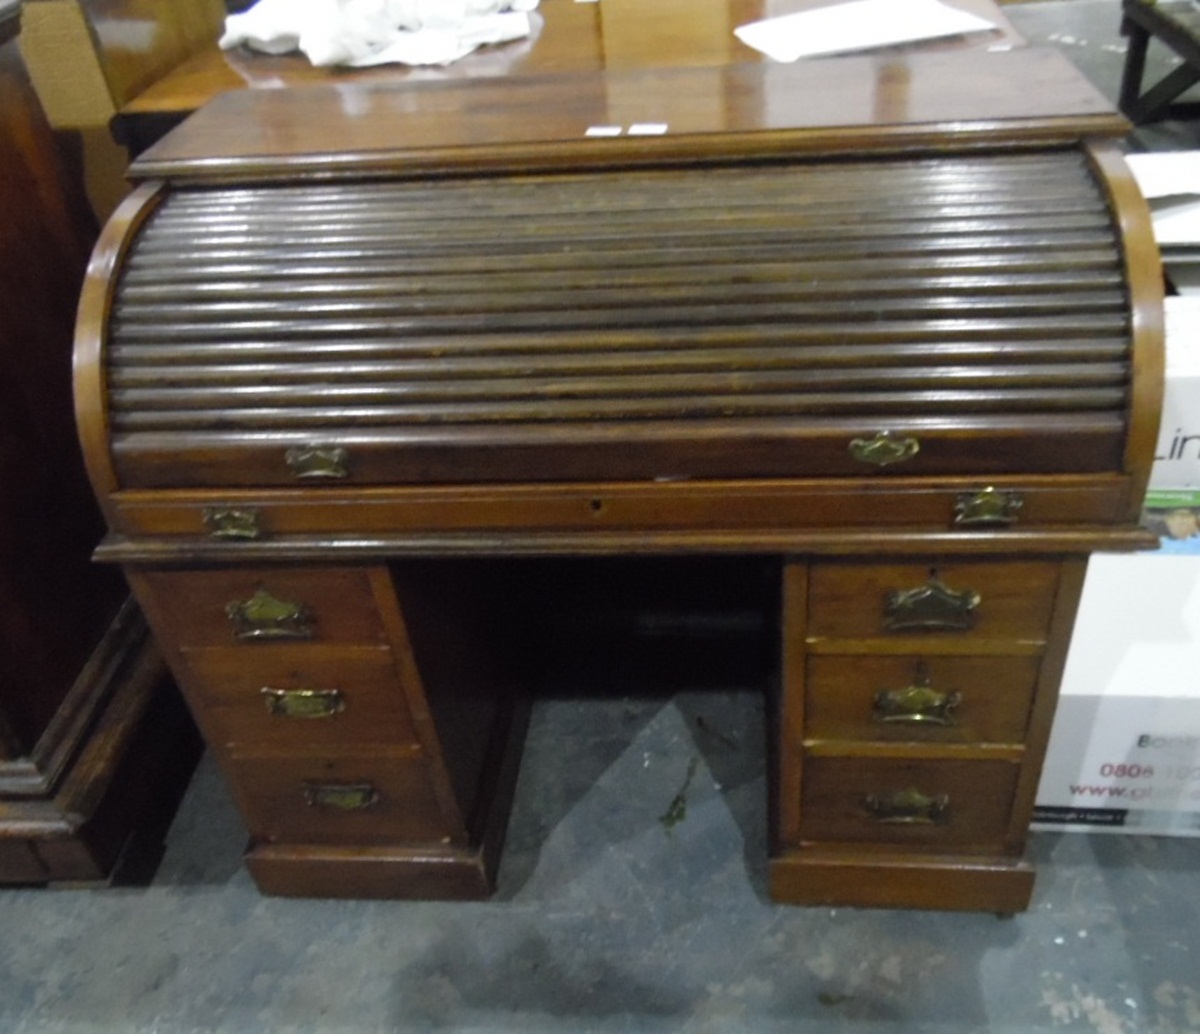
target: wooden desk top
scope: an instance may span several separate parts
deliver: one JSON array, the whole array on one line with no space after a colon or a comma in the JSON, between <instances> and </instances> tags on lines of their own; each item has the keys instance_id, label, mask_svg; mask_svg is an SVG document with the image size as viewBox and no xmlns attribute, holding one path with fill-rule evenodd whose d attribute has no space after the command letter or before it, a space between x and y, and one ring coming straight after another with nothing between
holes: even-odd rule
<instances>
[{"instance_id":1,"label":"wooden desk top","mask_svg":"<svg viewBox=\"0 0 1200 1034\"><path fill-rule=\"evenodd\" d=\"M424 83L579 72L620 71L649 68L717 66L767 60L734 36L734 28L759 19L827 5L835 0L604 0L598 4L571 0L543 0L537 16L541 26L532 38L481 50L445 68L408 68L396 65L363 70L314 68L300 55L273 57L239 50L222 52L213 43L176 67L130 101L121 111L125 117L176 114L198 109L220 93L248 88L267 89L329 83ZM1018 46L1024 42L992 0L945 0L952 5L979 15L996 24L996 32L926 42L906 49L923 53Z\"/></svg>"},{"instance_id":2,"label":"wooden desk top","mask_svg":"<svg viewBox=\"0 0 1200 1034\"><path fill-rule=\"evenodd\" d=\"M513 79L496 92L469 80L402 84L365 80L281 90L244 90L223 94L150 149L132 167L133 176L220 180L364 174L381 168L404 174L438 175L521 169L629 167L711 158L732 159L821 150L825 153L1016 144L1070 143L1086 135L1121 135L1129 126L1055 48L1022 48L983 55L965 51L855 56L829 61L610 71ZM597 126L615 134L596 137Z\"/></svg>"}]
</instances>

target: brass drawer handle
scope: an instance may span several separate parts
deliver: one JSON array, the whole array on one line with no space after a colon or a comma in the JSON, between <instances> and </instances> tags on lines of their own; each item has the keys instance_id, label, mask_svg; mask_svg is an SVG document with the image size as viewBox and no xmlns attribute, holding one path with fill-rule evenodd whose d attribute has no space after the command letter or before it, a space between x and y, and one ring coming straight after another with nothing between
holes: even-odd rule
<instances>
[{"instance_id":1,"label":"brass drawer handle","mask_svg":"<svg viewBox=\"0 0 1200 1034\"><path fill-rule=\"evenodd\" d=\"M263 687L260 691L265 701L267 711L272 715L295 719L315 719L330 718L345 711L345 701L342 692L337 689L309 689L301 688L289 689L269 687Z\"/></svg>"},{"instance_id":2,"label":"brass drawer handle","mask_svg":"<svg viewBox=\"0 0 1200 1034\"><path fill-rule=\"evenodd\" d=\"M900 689L878 691L873 701L872 716L874 721L885 724L910 725L955 726L956 720L954 712L961 702L961 694L957 691L945 692L934 689L923 665L919 665L912 684Z\"/></svg>"},{"instance_id":3,"label":"brass drawer handle","mask_svg":"<svg viewBox=\"0 0 1200 1034\"><path fill-rule=\"evenodd\" d=\"M885 594L883 608L883 628L887 631L963 631L974 627L981 598L980 594L970 589L955 591L946 586L938 577L936 571L931 571L927 584L908 590L897 590Z\"/></svg>"},{"instance_id":4,"label":"brass drawer handle","mask_svg":"<svg viewBox=\"0 0 1200 1034\"><path fill-rule=\"evenodd\" d=\"M1021 493L1010 491L1001 491L990 486L980 491L960 494L953 509L955 514L953 522L955 526L1007 526L1016 522L1018 511L1022 508L1024 501Z\"/></svg>"},{"instance_id":5,"label":"brass drawer handle","mask_svg":"<svg viewBox=\"0 0 1200 1034\"><path fill-rule=\"evenodd\" d=\"M854 438L849 444L849 452L854 459L860 462L869 463L880 467L909 460L919 453L920 445L917 439L912 437L893 437L890 431L881 431L870 439Z\"/></svg>"},{"instance_id":6,"label":"brass drawer handle","mask_svg":"<svg viewBox=\"0 0 1200 1034\"><path fill-rule=\"evenodd\" d=\"M243 509L210 507L203 510L203 521L211 538L241 540L254 540L260 538L262 534L260 510L251 508Z\"/></svg>"},{"instance_id":7,"label":"brass drawer handle","mask_svg":"<svg viewBox=\"0 0 1200 1034\"><path fill-rule=\"evenodd\" d=\"M309 806L340 811L359 811L366 810L376 805L380 799L380 795L372 783L319 783L307 782L303 784L304 797Z\"/></svg>"},{"instance_id":8,"label":"brass drawer handle","mask_svg":"<svg viewBox=\"0 0 1200 1034\"><path fill-rule=\"evenodd\" d=\"M234 636L240 640L306 640L314 637L314 616L307 605L280 600L261 587L247 600L229 602L224 610L232 626Z\"/></svg>"},{"instance_id":9,"label":"brass drawer handle","mask_svg":"<svg viewBox=\"0 0 1200 1034\"><path fill-rule=\"evenodd\" d=\"M285 455L285 462L297 479L315 480L320 479L342 479L348 477L348 453L345 448L333 446L306 446L289 448Z\"/></svg>"},{"instance_id":10,"label":"brass drawer handle","mask_svg":"<svg viewBox=\"0 0 1200 1034\"><path fill-rule=\"evenodd\" d=\"M914 788L879 794L869 794L863 798L863 804L874 819L881 824L902 825L931 825L945 823L949 804L949 795L929 796Z\"/></svg>"}]
</instances>

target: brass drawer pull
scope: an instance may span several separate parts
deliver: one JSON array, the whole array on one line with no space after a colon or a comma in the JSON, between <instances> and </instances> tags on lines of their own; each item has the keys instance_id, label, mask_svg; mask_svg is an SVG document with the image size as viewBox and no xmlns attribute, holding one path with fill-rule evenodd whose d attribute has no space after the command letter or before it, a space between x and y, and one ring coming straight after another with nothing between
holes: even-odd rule
<instances>
[{"instance_id":1,"label":"brass drawer pull","mask_svg":"<svg viewBox=\"0 0 1200 1034\"><path fill-rule=\"evenodd\" d=\"M1024 500L1020 493L1009 491L1001 491L990 486L980 491L960 494L954 508L954 525L966 527L973 526L1007 526L1016 522L1018 511L1022 508Z\"/></svg>"},{"instance_id":2,"label":"brass drawer pull","mask_svg":"<svg viewBox=\"0 0 1200 1034\"><path fill-rule=\"evenodd\" d=\"M299 688L291 689L264 687L260 691L270 714L287 718L300 719L319 719L332 717L344 711L345 701L342 692L337 689L311 689Z\"/></svg>"},{"instance_id":3,"label":"brass drawer pull","mask_svg":"<svg viewBox=\"0 0 1200 1034\"><path fill-rule=\"evenodd\" d=\"M342 479L348 477L348 453L345 448L332 446L306 446L289 448L285 455L285 462L297 479L315 480L322 479Z\"/></svg>"},{"instance_id":4,"label":"brass drawer pull","mask_svg":"<svg viewBox=\"0 0 1200 1034\"><path fill-rule=\"evenodd\" d=\"M917 439L912 437L893 437L890 431L881 431L870 439L854 438L849 444L849 450L852 457L859 462L869 463L880 467L909 460L917 455L920 450L920 445Z\"/></svg>"},{"instance_id":5,"label":"brass drawer pull","mask_svg":"<svg viewBox=\"0 0 1200 1034\"><path fill-rule=\"evenodd\" d=\"M307 605L280 600L261 588L252 597L243 601L232 601L226 605L225 612L232 626L235 637L241 640L306 640L314 637L314 616Z\"/></svg>"},{"instance_id":6,"label":"brass drawer pull","mask_svg":"<svg viewBox=\"0 0 1200 1034\"><path fill-rule=\"evenodd\" d=\"M945 692L934 689L923 666L919 665L913 682L904 688L892 690L879 690L874 699L872 714L874 721L885 724L910 725L928 725L946 727L955 725L955 710L961 702L961 694L957 691Z\"/></svg>"},{"instance_id":7,"label":"brass drawer pull","mask_svg":"<svg viewBox=\"0 0 1200 1034\"><path fill-rule=\"evenodd\" d=\"M376 805L380 799L380 795L372 783L317 783L307 782L303 784L304 797L309 806L340 811L357 811L366 810Z\"/></svg>"},{"instance_id":8,"label":"brass drawer pull","mask_svg":"<svg viewBox=\"0 0 1200 1034\"><path fill-rule=\"evenodd\" d=\"M261 514L258 509L243 509L210 507L203 510L203 522L209 533L210 537L219 539L252 540L260 538L262 534L260 519Z\"/></svg>"},{"instance_id":9,"label":"brass drawer pull","mask_svg":"<svg viewBox=\"0 0 1200 1034\"><path fill-rule=\"evenodd\" d=\"M926 585L907 590L895 590L884 595L883 628L887 631L968 631L974 626L981 597L979 593L969 589L958 591L952 590L939 580L936 571L931 571Z\"/></svg>"},{"instance_id":10,"label":"brass drawer pull","mask_svg":"<svg viewBox=\"0 0 1200 1034\"><path fill-rule=\"evenodd\" d=\"M863 804L874 819L881 824L904 825L931 825L945 823L949 801L948 795L929 796L914 788L880 794L871 794L863 797Z\"/></svg>"}]
</instances>

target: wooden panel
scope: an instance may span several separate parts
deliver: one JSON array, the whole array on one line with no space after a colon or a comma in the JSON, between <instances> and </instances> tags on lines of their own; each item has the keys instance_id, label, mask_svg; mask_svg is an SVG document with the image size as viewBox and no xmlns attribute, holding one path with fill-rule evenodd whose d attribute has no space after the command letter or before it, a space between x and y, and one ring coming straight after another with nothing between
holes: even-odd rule
<instances>
[{"instance_id":1,"label":"wooden panel","mask_svg":"<svg viewBox=\"0 0 1200 1034\"><path fill-rule=\"evenodd\" d=\"M614 529L757 528L924 526L952 528L959 502L986 488L1014 494L1023 501L1012 528L1116 523L1128 504L1128 482L1125 478L1060 476L1047 486L1029 479L995 478L985 483L957 478L940 481L901 478L815 481L672 482L657 484L588 483L565 485L414 486L407 489L378 489L366 495L356 490L324 488L318 493L296 488L264 492L229 490L159 492L129 491L115 496L114 528L129 536L179 536L193 538L208 533L204 513L210 506L257 511L264 537L341 533L350 526L362 535L491 528L610 530ZM984 537L997 529L986 525L975 530Z\"/></svg>"},{"instance_id":2,"label":"wooden panel","mask_svg":"<svg viewBox=\"0 0 1200 1034\"><path fill-rule=\"evenodd\" d=\"M1117 135L1128 126L1112 107L1053 47L990 53L851 55L832 61L800 61L790 65L745 63L713 68L660 68L512 79L504 83L502 104L492 88L470 83L401 84L393 89L376 82L224 93L145 155L133 167L139 176L187 175L222 179L310 172L359 174L372 167L404 168L409 175L444 175L482 167L528 169L592 162L612 166L672 162L715 154L730 158L813 149L841 151L937 145L944 150L992 141L1077 140L1080 134ZM590 125L667 124L663 136L587 137Z\"/></svg>"},{"instance_id":3,"label":"wooden panel","mask_svg":"<svg viewBox=\"0 0 1200 1034\"><path fill-rule=\"evenodd\" d=\"M13 837L0 838L0 883L9 884L38 884L46 882L51 876L50 872L41 862L30 841Z\"/></svg>"},{"instance_id":4,"label":"wooden panel","mask_svg":"<svg viewBox=\"0 0 1200 1034\"><path fill-rule=\"evenodd\" d=\"M989 911L1000 914L1012 914L1027 909L1035 881L1032 866L1016 859L982 859L975 857L868 856L820 851L803 850L784 853L770 860L770 885L773 900L801 905L850 906L869 908L888 908Z\"/></svg>"},{"instance_id":5,"label":"wooden panel","mask_svg":"<svg viewBox=\"0 0 1200 1034\"><path fill-rule=\"evenodd\" d=\"M293 844L255 844L245 860L261 892L272 895L329 898L407 899L426 900L474 900L487 898L492 893L495 859L474 848L441 849L424 846L419 848Z\"/></svg>"},{"instance_id":6,"label":"wooden panel","mask_svg":"<svg viewBox=\"0 0 1200 1034\"><path fill-rule=\"evenodd\" d=\"M885 742L1022 744L1039 665L1036 657L852 657L823 655L810 657L808 664L804 736L806 740L867 740ZM893 713L890 721L881 720L886 712L876 706L877 693L902 690L922 681L923 673L933 691L949 696L956 694L962 699L943 714L933 713L934 720L904 722Z\"/></svg>"},{"instance_id":7,"label":"wooden panel","mask_svg":"<svg viewBox=\"0 0 1200 1034\"><path fill-rule=\"evenodd\" d=\"M309 568L253 568L233 570L186 571L149 571L141 575L138 591L160 638L186 648L239 645L248 650L271 644L276 640L238 640L226 607L246 602L263 590L295 611L302 609L308 618L298 623L310 632L299 640L323 643L381 643L385 641L366 569L350 567L317 567Z\"/></svg>"},{"instance_id":8,"label":"wooden panel","mask_svg":"<svg viewBox=\"0 0 1200 1034\"><path fill-rule=\"evenodd\" d=\"M1059 569L1057 563L1013 561L987 563L957 562L943 563L933 560L924 564L817 563L811 574L809 638L813 639L920 636L935 642L940 639L967 641L978 639L1044 641L1054 604ZM979 595L969 628L925 631L919 628L888 629L887 603L892 594L924 589L934 577L953 593Z\"/></svg>"},{"instance_id":9,"label":"wooden panel","mask_svg":"<svg viewBox=\"0 0 1200 1034\"><path fill-rule=\"evenodd\" d=\"M448 824L435 798L427 763L423 757L356 753L352 755L329 754L307 759L253 756L231 758L227 766L233 777L233 788L253 837L273 840L320 844L400 844L406 842L464 842L464 833ZM333 804L310 803L310 794L327 789L341 790L368 786L377 796L373 803L361 809L343 809Z\"/></svg>"},{"instance_id":10,"label":"wooden panel","mask_svg":"<svg viewBox=\"0 0 1200 1034\"><path fill-rule=\"evenodd\" d=\"M204 722L214 740L243 753L307 753L346 750L351 747L416 746L418 738L390 650L383 648L336 648L324 646L263 646L251 652L225 649L189 651L184 662L192 675L187 681L190 699L204 714ZM289 716L286 710L272 709L265 688L289 691L314 690L337 694L330 713L311 717Z\"/></svg>"},{"instance_id":11,"label":"wooden panel","mask_svg":"<svg viewBox=\"0 0 1200 1034\"><path fill-rule=\"evenodd\" d=\"M1003 851L1019 766L1003 761L907 761L857 758L852 760L808 758L804 764L800 839L814 842L904 845L908 849L929 851L992 852ZM912 789L932 798L948 798L941 819L927 823L883 822L874 816L864 801L872 795L883 797Z\"/></svg>"}]
</instances>

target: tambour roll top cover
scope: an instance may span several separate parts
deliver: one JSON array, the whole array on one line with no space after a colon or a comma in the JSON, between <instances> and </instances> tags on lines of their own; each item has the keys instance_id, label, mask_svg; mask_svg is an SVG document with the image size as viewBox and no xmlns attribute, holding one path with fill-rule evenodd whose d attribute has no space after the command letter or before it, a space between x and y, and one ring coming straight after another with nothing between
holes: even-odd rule
<instances>
[{"instance_id":1,"label":"tambour roll top cover","mask_svg":"<svg viewBox=\"0 0 1200 1034\"><path fill-rule=\"evenodd\" d=\"M493 86L319 88L227 94L142 158L133 171L147 181L110 228L83 313L80 361L98 366L80 401L100 489L295 486L299 453L319 448L344 460L338 475L303 479L331 487L442 483L888 476L1136 473L1130 433L1154 375L1138 380L1156 338L1153 253L1119 159L1094 139L1123 129L1104 102L1046 51L916 57L537 79ZM587 136L595 126L625 129L620 137ZM665 130L661 135L629 136L628 126ZM850 448L885 433L891 444Z\"/></svg>"},{"instance_id":2,"label":"tambour roll top cover","mask_svg":"<svg viewBox=\"0 0 1200 1034\"><path fill-rule=\"evenodd\" d=\"M1011 721L996 833L950 837L956 853L1018 856L1054 688L1044 660L1065 644L1071 611L1057 565L1095 548L1130 548L1155 436L1161 380L1161 284L1146 208L1119 155L1124 123L1055 51L1022 48L584 75L390 88L377 83L237 92L214 101L135 163L139 185L105 232L85 287L78 332L77 403L88 466L113 531L101 553L137 572L248 563L367 563L403 555L664 552L775 554L790 572L783 621L804 643L832 642L799 612L819 603L819 557L883 556L924 567L936 592L980 589L935 576L946 557L983 556L1044 597L1048 624L1020 634L985 628L982 653L1026 652L1045 669L1030 705ZM785 747L776 778L800 787L781 791L775 857L802 858L822 836L820 782L833 750L806 725L798 701L820 673L819 657L785 680ZM882 830L906 830L900 853L937 854L910 830L955 820L941 804L917 818L875 815ZM321 838L263 822L255 841L278 863L283 842ZM173 629L149 580L138 591L161 636ZM832 822L827 860L862 838ZM889 903L886 894L827 889L815 897ZM449 777L463 814L474 808L466 782ZM791 877L776 880L780 897L807 899ZM446 834L470 847L480 835L467 827ZM862 651L875 632L855 632L843 641ZM315 876L301 892L329 891ZM938 903L911 890L908 903Z\"/></svg>"}]
</instances>

